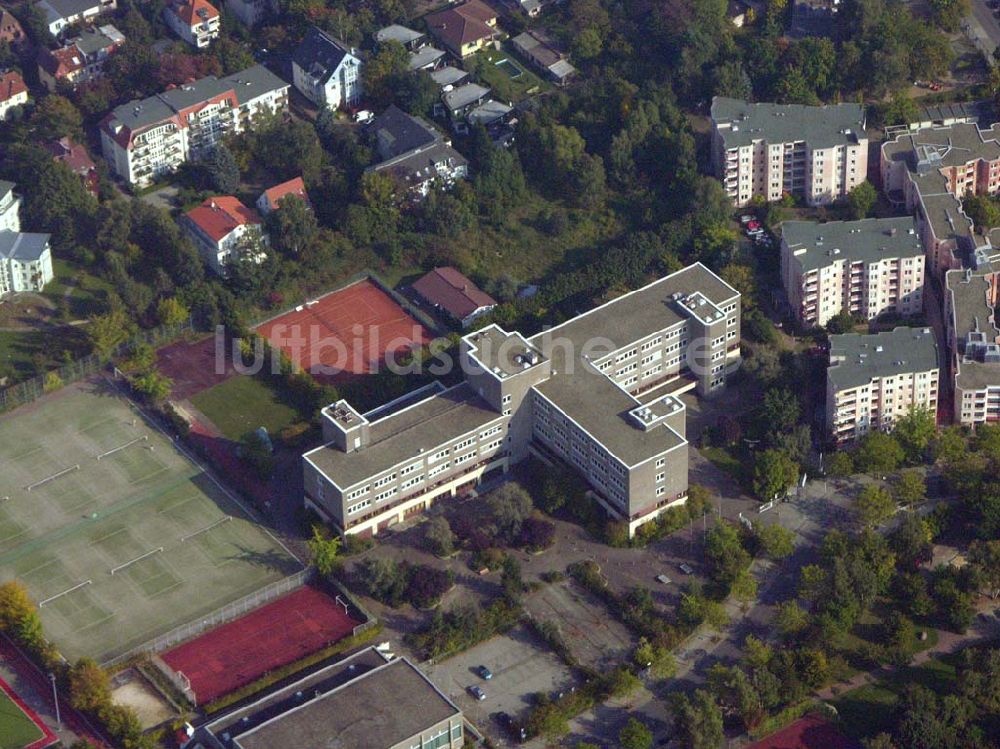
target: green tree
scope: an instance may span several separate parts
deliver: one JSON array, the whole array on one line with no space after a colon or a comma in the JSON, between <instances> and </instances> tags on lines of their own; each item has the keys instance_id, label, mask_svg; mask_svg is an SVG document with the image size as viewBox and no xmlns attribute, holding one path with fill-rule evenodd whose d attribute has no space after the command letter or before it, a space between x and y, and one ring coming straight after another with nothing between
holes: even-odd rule
<instances>
[{"instance_id":1,"label":"green tree","mask_svg":"<svg viewBox=\"0 0 1000 749\"><path fill-rule=\"evenodd\" d=\"M756 523L754 532L762 553L773 560L783 559L791 555L794 550L794 533L780 525L776 523L772 524Z\"/></svg>"},{"instance_id":2,"label":"green tree","mask_svg":"<svg viewBox=\"0 0 1000 749\"><path fill-rule=\"evenodd\" d=\"M866 180L853 187L846 199L850 218L856 220L863 219L868 217L877 200L877 192L870 182Z\"/></svg>"},{"instance_id":3,"label":"green tree","mask_svg":"<svg viewBox=\"0 0 1000 749\"><path fill-rule=\"evenodd\" d=\"M890 493L880 486L868 485L859 493L854 502L854 510L860 522L867 527L874 527L879 525L895 513L896 505Z\"/></svg>"},{"instance_id":4,"label":"green tree","mask_svg":"<svg viewBox=\"0 0 1000 749\"><path fill-rule=\"evenodd\" d=\"M855 320L848 310L843 310L830 318L825 326L828 333L834 335L847 333L852 331L855 324Z\"/></svg>"},{"instance_id":5,"label":"green tree","mask_svg":"<svg viewBox=\"0 0 1000 749\"><path fill-rule=\"evenodd\" d=\"M869 433L860 441L854 454L855 464L859 469L877 477L883 476L896 470L905 458L904 451L894 436L879 431Z\"/></svg>"},{"instance_id":6,"label":"green tree","mask_svg":"<svg viewBox=\"0 0 1000 749\"><path fill-rule=\"evenodd\" d=\"M69 699L72 706L80 711L93 713L110 704L111 700L110 678L106 671L90 658L82 658L71 668L68 676L69 688Z\"/></svg>"},{"instance_id":7,"label":"green tree","mask_svg":"<svg viewBox=\"0 0 1000 749\"><path fill-rule=\"evenodd\" d=\"M757 596L758 586L757 582L748 569L742 569L736 575L731 586L731 593L736 599L742 603L747 604L754 600Z\"/></svg>"},{"instance_id":8,"label":"green tree","mask_svg":"<svg viewBox=\"0 0 1000 749\"><path fill-rule=\"evenodd\" d=\"M708 692L698 689L690 698L680 693L674 697L673 709L682 744L687 749L720 749L725 739L722 712L715 698Z\"/></svg>"},{"instance_id":9,"label":"green tree","mask_svg":"<svg viewBox=\"0 0 1000 749\"><path fill-rule=\"evenodd\" d=\"M780 632L785 636L796 636L805 630L809 623L809 618L807 613L794 599L780 603L777 607L775 617L775 624Z\"/></svg>"},{"instance_id":10,"label":"green tree","mask_svg":"<svg viewBox=\"0 0 1000 749\"><path fill-rule=\"evenodd\" d=\"M190 313L186 306L176 297L165 297L158 302L156 308L156 314L158 322L162 325L173 327L179 325L187 321L190 317Z\"/></svg>"},{"instance_id":11,"label":"green tree","mask_svg":"<svg viewBox=\"0 0 1000 749\"><path fill-rule=\"evenodd\" d=\"M10 580L0 584L0 631L12 632L19 622L36 612L36 608L25 586L17 580Z\"/></svg>"},{"instance_id":12,"label":"green tree","mask_svg":"<svg viewBox=\"0 0 1000 749\"><path fill-rule=\"evenodd\" d=\"M943 31L954 32L958 30L962 18L968 15L970 11L970 0L930 0L930 7L934 18Z\"/></svg>"},{"instance_id":13,"label":"green tree","mask_svg":"<svg viewBox=\"0 0 1000 749\"><path fill-rule=\"evenodd\" d=\"M917 512L909 512L904 514L901 522L889 536L890 545L902 569L913 569L917 564L927 561L931 558L931 535L928 523Z\"/></svg>"},{"instance_id":14,"label":"green tree","mask_svg":"<svg viewBox=\"0 0 1000 749\"><path fill-rule=\"evenodd\" d=\"M641 721L633 717L631 717L619 733L619 742L621 749L652 749L654 737L652 731Z\"/></svg>"},{"instance_id":15,"label":"green tree","mask_svg":"<svg viewBox=\"0 0 1000 749\"><path fill-rule=\"evenodd\" d=\"M341 538L337 535L328 534L320 524L313 524L312 529L312 536L306 542L313 564L322 577L327 578L340 567L339 553L341 545Z\"/></svg>"},{"instance_id":16,"label":"green tree","mask_svg":"<svg viewBox=\"0 0 1000 749\"><path fill-rule=\"evenodd\" d=\"M985 230L1000 226L1000 205L991 197L987 195L968 195L962 198L962 204L963 210L972 221L976 227L980 227Z\"/></svg>"},{"instance_id":17,"label":"green tree","mask_svg":"<svg viewBox=\"0 0 1000 749\"><path fill-rule=\"evenodd\" d=\"M91 318L87 330L95 353L102 359L106 359L114 352L116 348L127 340L133 328L133 324L123 309L118 308Z\"/></svg>"},{"instance_id":18,"label":"green tree","mask_svg":"<svg viewBox=\"0 0 1000 749\"><path fill-rule=\"evenodd\" d=\"M430 551L440 557L450 556L454 551L455 536L447 519L443 516L433 516L424 526L424 539Z\"/></svg>"},{"instance_id":19,"label":"green tree","mask_svg":"<svg viewBox=\"0 0 1000 749\"><path fill-rule=\"evenodd\" d=\"M519 535L524 520L530 515L532 509L531 498L520 485L513 483L506 483L491 493L487 502L499 537L510 543Z\"/></svg>"},{"instance_id":20,"label":"green tree","mask_svg":"<svg viewBox=\"0 0 1000 749\"><path fill-rule=\"evenodd\" d=\"M731 523L720 520L707 531L705 538L705 555L709 573L713 580L727 586L731 585L737 578L740 572L746 569L749 565L751 560L750 556L742 546L737 528Z\"/></svg>"},{"instance_id":21,"label":"green tree","mask_svg":"<svg viewBox=\"0 0 1000 749\"><path fill-rule=\"evenodd\" d=\"M769 449L756 455L753 483L753 490L756 497L762 501L770 501L782 495L795 485L799 474L799 466L782 450Z\"/></svg>"},{"instance_id":22,"label":"green tree","mask_svg":"<svg viewBox=\"0 0 1000 749\"><path fill-rule=\"evenodd\" d=\"M893 435L902 447L908 462L915 464L923 461L936 434L936 415L924 407L914 407L903 418L897 421L893 431Z\"/></svg>"},{"instance_id":23,"label":"green tree","mask_svg":"<svg viewBox=\"0 0 1000 749\"><path fill-rule=\"evenodd\" d=\"M1000 594L1000 540L990 540L986 541L976 540L970 546L968 556L969 563L977 573L989 595L995 600Z\"/></svg>"},{"instance_id":24,"label":"green tree","mask_svg":"<svg viewBox=\"0 0 1000 749\"><path fill-rule=\"evenodd\" d=\"M320 238L320 230L315 214L307 202L296 195L288 195L281 199L277 209L270 212L265 219L272 245L278 250L290 255L297 255L311 249Z\"/></svg>"},{"instance_id":25,"label":"green tree","mask_svg":"<svg viewBox=\"0 0 1000 749\"><path fill-rule=\"evenodd\" d=\"M851 454L843 451L838 451L828 454L825 465L825 474L833 478L840 477L845 477L854 473L854 461Z\"/></svg>"},{"instance_id":26,"label":"green tree","mask_svg":"<svg viewBox=\"0 0 1000 749\"><path fill-rule=\"evenodd\" d=\"M403 45L393 40L380 44L377 52L365 64L362 69L363 86L366 98L370 101L376 111L381 111L394 102L395 82L401 76L409 72L409 53Z\"/></svg>"},{"instance_id":27,"label":"green tree","mask_svg":"<svg viewBox=\"0 0 1000 749\"><path fill-rule=\"evenodd\" d=\"M219 192L227 195L235 193L240 183L240 170L232 151L226 145L219 143L214 149L208 167L214 187Z\"/></svg>"},{"instance_id":28,"label":"green tree","mask_svg":"<svg viewBox=\"0 0 1000 749\"><path fill-rule=\"evenodd\" d=\"M907 506L918 504L926 499L926 485L925 480L921 472L915 469L901 471L892 483L892 494L897 504Z\"/></svg>"},{"instance_id":29,"label":"green tree","mask_svg":"<svg viewBox=\"0 0 1000 749\"><path fill-rule=\"evenodd\" d=\"M134 377L131 383L134 390L154 404L165 400L170 394L173 384L172 380L157 369L153 368Z\"/></svg>"},{"instance_id":30,"label":"green tree","mask_svg":"<svg viewBox=\"0 0 1000 749\"><path fill-rule=\"evenodd\" d=\"M59 139L67 136L78 142L83 140L82 116L72 102L60 95L52 94L41 100L31 117L31 125L35 132L37 138L42 141Z\"/></svg>"}]
</instances>

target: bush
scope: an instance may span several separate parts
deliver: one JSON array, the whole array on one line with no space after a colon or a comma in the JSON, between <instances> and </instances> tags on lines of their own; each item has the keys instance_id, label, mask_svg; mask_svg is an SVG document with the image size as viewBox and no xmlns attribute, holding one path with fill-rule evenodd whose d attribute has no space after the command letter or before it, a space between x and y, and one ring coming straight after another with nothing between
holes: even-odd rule
<instances>
[{"instance_id":1,"label":"bush","mask_svg":"<svg viewBox=\"0 0 1000 749\"><path fill-rule=\"evenodd\" d=\"M556 529L554 523L535 516L531 516L524 520L518 540L518 543L534 553L551 547L554 542Z\"/></svg>"},{"instance_id":2,"label":"bush","mask_svg":"<svg viewBox=\"0 0 1000 749\"><path fill-rule=\"evenodd\" d=\"M501 598L485 608L462 607L443 612L437 611L429 624L422 631L406 635L406 642L420 652L423 658L443 659L508 630L516 624L522 615L521 607Z\"/></svg>"},{"instance_id":3,"label":"bush","mask_svg":"<svg viewBox=\"0 0 1000 749\"><path fill-rule=\"evenodd\" d=\"M483 569L493 571L501 567L505 558L505 554L500 549L494 548L487 548L476 552L471 556L469 564L472 569L477 572Z\"/></svg>"},{"instance_id":4,"label":"bush","mask_svg":"<svg viewBox=\"0 0 1000 749\"><path fill-rule=\"evenodd\" d=\"M425 524L423 538L425 547L432 553L440 557L449 557L454 551L455 536L447 519L442 516L435 516Z\"/></svg>"}]
</instances>

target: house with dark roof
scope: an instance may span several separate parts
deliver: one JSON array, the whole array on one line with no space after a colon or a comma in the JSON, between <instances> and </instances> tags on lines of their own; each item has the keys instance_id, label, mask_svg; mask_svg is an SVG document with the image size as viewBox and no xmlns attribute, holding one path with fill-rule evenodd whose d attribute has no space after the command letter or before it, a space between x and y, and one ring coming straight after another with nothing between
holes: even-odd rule
<instances>
[{"instance_id":1,"label":"house with dark roof","mask_svg":"<svg viewBox=\"0 0 1000 749\"><path fill-rule=\"evenodd\" d=\"M200 205L189 211L181 217L181 226L190 237L211 269L219 275L225 275L227 263L232 262L237 256L252 253L252 259L259 263L266 259L267 236L263 232L262 220L257 213L233 196L217 196L206 200Z\"/></svg>"},{"instance_id":2,"label":"house with dark roof","mask_svg":"<svg viewBox=\"0 0 1000 749\"><path fill-rule=\"evenodd\" d=\"M360 103L362 95L361 60L354 49L335 39L316 27L311 27L303 40L295 50L292 57L293 84L304 96L319 107L335 109L356 107Z\"/></svg>"},{"instance_id":3,"label":"house with dark roof","mask_svg":"<svg viewBox=\"0 0 1000 749\"><path fill-rule=\"evenodd\" d=\"M477 318L487 313L497 305L497 301L481 290L469 279L453 267L436 268L416 281L412 288L425 302L461 323L462 327L467 327Z\"/></svg>"},{"instance_id":4,"label":"house with dark roof","mask_svg":"<svg viewBox=\"0 0 1000 749\"><path fill-rule=\"evenodd\" d=\"M85 146L75 142L68 136L60 139L46 143L44 147L52 156L54 160L64 164L79 177L87 190L96 197L99 191L99 177L96 166L87 151Z\"/></svg>"},{"instance_id":5,"label":"house with dark roof","mask_svg":"<svg viewBox=\"0 0 1000 749\"><path fill-rule=\"evenodd\" d=\"M171 0L164 9L163 16L166 23L177 36L192 46L199 49L207 48L213 39L219 38L221 16L218 10L207 0Z\"/></svg>"},{"instance_id":6,"label":"house with dark roof","mask_svg":"<svg viewBox=\"0 0 1000 749\"><path fill-rule=\"evenodd\" d=\"M297 177L263 191L256 202L257 209L263 216L279 208L280 201L286 197L291 195L305 202L309 206L309 199L302 177Z\"/></svg>"},{"instance_id":7,"label":"house with dark roof","mask_svg":"<svg viewBox=\"0 0 1000 749\"><path fill-rule=\"evenodd\" d=\"M515 37L511 41L515 50L529 61L544 75L549 79L559 85L565 85L575 76L576 70L568 61L565 55L557 49L553 40L543 32L535 30L529 30Z\"/></svg>"},{"instance_id":8,"label":"house with dark roof","mask_svg":"<svg viewBox=\"0 0 1000 749\"><path fill-rule=\"evenodd\" d=\"M425 34L419 32L398 24L392 24L377 31L375 35L376 43L380 45L389 42L395 42L400 44L412 52L425 45Z\"/></svg>"},{"instance_id":9,"label":"house with dark roof","mask_svg":"<svg viewBox=\"0 0 1000 749\"><path fill-rule=\"evenodd\" d=\"M465 58L493 44L499 39L500 33L497 27L497 13L489 6L480 0L467 0L467 2L427 15L425 19L429 33L433 36L450 52L458 58Z\"/></svg>"},{"instance_id":10,"label":"house with dark roof","mask_svg":"<svg viewBox=\"0 0 1000 749\"><path fill-rule=\"evenodd\" d=\"M39 81L51 92L55 92L59 83L66 83L73 86L99 78L103 75L105 63L125 44L125 36L113 25L108 24L84 29L78 37L71 39L61 48L54 50L44 49L39 53L38 64Z\"/></svg>"},{"instance_id":11,"label":"house with dark roof","mask_svg":"<svg viewBox=\"0 0 1000 749\"><path fill-rule=\"evenodd\" d=\"M6 120L10 113L14 108L22 106L28 102L28 89L20 73L16 71L0 72L0 121Z\"/></svg>"},{"instance_id":12,"label":"house with dark roof","mask_svg":"<svg viewBox=\"0 0 1000 749\"><path fill-rule=\"evenodd\" d=\"M468 175L468 162L437 129L421 118L410 115L393 105L375 119L368 128L381 161L369 167L368 171L390 174L404 184L412 196L418 199L426 196L434 182L447 186Z\"/></svg>"},{"instance_id":13,"label":"house with dark roof","mask_svg":"<svg viewBox=\"0 0 1000 749\"><path fill-rule=\"evenodd\" d=\"M58 36L66 27L76 23L87 21L101 14L113 12L117 9L117 0L41 0L33 6L43 14L50 33L54 36Z\"/></svg>"},{"instance_id":14,"label":"house with dark roof","mask_svg":"<svg viewBox=\"0 0 1000 749\"><path fill-rule=\"evenodd\" d=\"M26 38L23 28L17 19L5 8L0 8L0 42L6 42L14 46L21 44Z\"/></svg>"}]
</instances>

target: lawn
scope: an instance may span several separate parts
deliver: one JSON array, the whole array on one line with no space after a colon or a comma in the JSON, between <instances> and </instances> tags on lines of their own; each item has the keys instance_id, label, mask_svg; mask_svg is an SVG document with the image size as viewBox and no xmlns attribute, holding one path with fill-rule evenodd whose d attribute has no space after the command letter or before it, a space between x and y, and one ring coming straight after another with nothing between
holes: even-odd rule
<instances>
[{"instance_id":1,"label":"lawn","mask_svg":"<svg viewBox=\"0 0 1000 749\"><path fill-rule=\"evenodd\" d=\"M112 288L111 284L87 271L83 266L65 259L56 258L53 262L54 278L45 288L43 294L58 306L63 298L67 300L66 313L70 319L81 319L100 313L104 306L104 300L108 291Z\"/></svg>"},{"instance_id":2,"label":"lawn","mask_svg":"<svg viewBox=\"0 0 1000 749\"><path fill-rule=\"evenodd\" d=\"M485 85L491 88L495 98L506 102L517 103L551 87L530 69L527 63L515 56L509 47L505 46L501 50L487 49L479 53L470 61L469 70Z\"/></svg>"},{"instance_id":3,"label":"lawn","mask_svg":"<svg viewBox=\"0 0 1000 749\"><path fill-rule=\"evenodd\" d=\"M711 462L715 467L731 476L738 481L742 481L743 471L743 466L739 459L734 456L724 448L715 446L701 447L698 450L702 456Z\"/></svg>"},{"instance_id":4,"label":"lawn","mask_svg":"<svg viewBox=\"0 0 1000 749\"><path fill-rule=\"evenodd\" d=\"M228 438L237 442L246 434L262 426L273 436L277 435L282 429L298 421L307 420L294 406L290 405L280 392L259 377L235 376L192 397L191 402Z\"/></svg>"},{"instance_id":5,"label":"lawn","mask_svg":"<svg viewBox=\"0 0 1000 749\"><path fill-rule=\"evenodd\" d=\"M25 713L4 692L0 690L0 749L22 749L30 744L43 738L43 733Z\"/></svg>"}]
</instances>

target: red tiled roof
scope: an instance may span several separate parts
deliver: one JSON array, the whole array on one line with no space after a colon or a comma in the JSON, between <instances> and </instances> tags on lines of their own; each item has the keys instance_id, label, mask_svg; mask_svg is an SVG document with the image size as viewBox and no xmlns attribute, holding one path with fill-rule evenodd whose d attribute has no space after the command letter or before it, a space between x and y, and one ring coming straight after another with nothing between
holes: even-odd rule
<instances>
[{"instance_id":1,"label":"red tiled roof","mask_svg":"<svg viewBox=\"0 0 1000 749\"><path fill-rule=\"evenodd\" d=\"M496 301L472 283L468 278L452 267L442 267L428 273L413 284L414 290L430 303L441 308L457 319L462 320L481 308L497 305Z\"/></svg>"},{"instance_id":2,"label":"red tiled roof","mask_svg":"<svg viewBox=\"0 0 1000 749\"><path fill-rule=\"evenodd\" d=\"M459 6L453 7L428 15L425 19L429 29L435 36L452 49L460 51L462 45L492 36L498 31L487 23L496 19L496 13L491 8L478 0L471 0Z\"/></svg>"},{"instance_id":3,"label":"red tiled roof","mask_svg":"<svg viewBox=\"0 0 1000 749\"><path fill-rule=\"evenodd\" d=\"M27 88L23 79L19 73L15 71L10 71L0 75L0 101L7 101L20 94L27 92Z\"/></svg>"},{"instance_id":4,"label":"red tiled roof","mask_svg":"<svg viewBox=\"0 0 1000 749\"><path fill-rule=\"evenodd\" d=\"M219 17L219 11L211 4L205 0L183 0L168 7L185 23L190 26L194 26L199 24L206 20ZM198 15L199 10L205 10L205 19Z\"/></svg>"},{"instance_id":5,"label":"red tiled roof","mask_svg":"<svg viewBox=\"0 0 1000 749\"><path fill-rule=\"evenodd\" d=\"M859 749L859 744L846 736L833 724L820 716L809 715L794 722L785 728L745 748L748 749Z\"/></svg>"},{"instance_id":6,"label":"red tiled roof","mask_svg":"<svg viewBox=\"0 0 1000 749\"><path fill-rule=\"evenodd\" d=\"M308 197L302 177L297 177L265 190L265 195L270 206L277 207L280 200L289 195L294 195L304 201L308 204Z\"/></svg>"},{"instance_id":7,"label":"red tiled roof","mask_svg":"<svg viewBox=\"0 0 1000 749\"><path fill-rule=\"evenodd\" d=\"M239 226L251 224L262 224L261 219L255 211L245 205L234 196L221 196L207 199L199 206L188 212L186 216L214 241L219 242L227 236Z\"/></svg>"},{"instance_id":8,"label":"red tiled roof","mask_svg":"<svg viewBox=\"0 0 1000 749\"><path fill-rule=\"evenodd\" d=\"M54 159L65 164L78 175L85 176L96 167L84 146L73 141L68 136L45 144L46 149L53 155Z\"/></svg>"},{"instance_id":9,"label":"red tiled roof","mask_svg":"<svg viewBox=\"0 0 1000 749\"><path fill-rule=\"evenodd\" d=\"M69 45L55 50L43 49L39 57L39 65L54 78L61 78L69 75L83 68L84 66L83 56L73 43Z\"/></svg>"}]
</instances>

